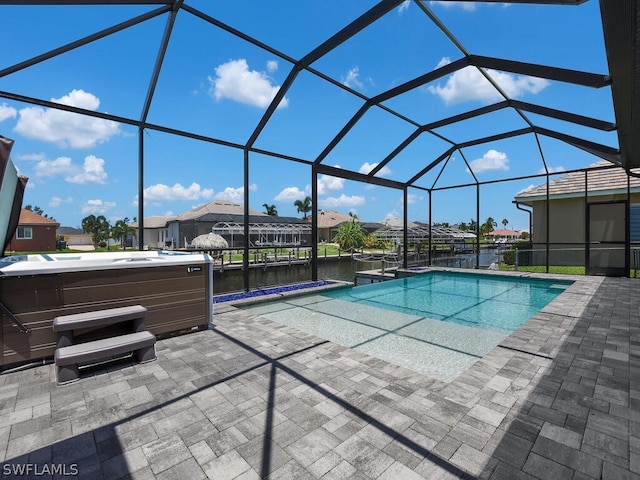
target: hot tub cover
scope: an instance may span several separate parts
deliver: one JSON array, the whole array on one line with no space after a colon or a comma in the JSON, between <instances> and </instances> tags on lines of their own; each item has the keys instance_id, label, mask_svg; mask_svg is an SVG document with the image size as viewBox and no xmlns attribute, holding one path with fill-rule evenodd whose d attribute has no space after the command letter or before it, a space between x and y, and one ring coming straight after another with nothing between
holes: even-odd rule
<instances>
[{"instance_id":1,"label":"hot tub cover","mask_svg":"<svg viewBox=\"0 0 640 480\"><path fill-rule=\"evenodd\" d=\"M23 197L25 187L28 179L23 176L19 176L17 171L10 158L10 154L14 141L10 139L0 135L0 245L2 249L0 252L0 257L4 257L4 253L18 226L19 218Z\"/></svg>"}]
</instances>

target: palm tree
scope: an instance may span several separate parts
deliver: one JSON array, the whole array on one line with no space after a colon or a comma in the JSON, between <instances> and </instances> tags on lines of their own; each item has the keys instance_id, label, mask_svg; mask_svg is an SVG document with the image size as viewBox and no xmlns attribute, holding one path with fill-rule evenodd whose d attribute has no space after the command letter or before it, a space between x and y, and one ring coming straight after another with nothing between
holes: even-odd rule
<instances>
[{"instance_id":1,"label":"palm tree","mask_svg":"<svg viewBox=\"0 0 640 480\"><path fill-rule=\"evenodd\" d=\"M484 224L480 227L483 235L487 235L491 233L494 230L497 225L496 221L491 217L488 217Z\"/></svg>"},{"instance_id":2,"label":"palm tree","mask_svg":"<svg viewBox=\"0 0 640 480\"><path fill-rule=\"evenodd\" d=\"M297 212L302 213L303 213L305 220L307 217L307 213L311 211L312 210L311 197L307 196L302 200L296 200L293 205L297 207Z\"/></svg>"},{"instance_id":3,"label":"palm tree","mask_svg":"<svg viewBox=\"0 0 640 480\"><path fill-rule=\"evenodd\" d=\"M265 212L267 215L274 216L278 216L278 213L275 205L271 204L271 205L265 203L263 206L265 208Z\"/></svg>"},{"instance_id":4,"label":"palm tree","mask_svg":"<svg viewBox=\"0 0 640 480\"><path fill-rule=\"evenodd\" d=\"M508 219L504 218L501 223L502 223L503 227L506 228L506 227L509 223Z\"/></svg>"},{"instance_id":5,"label":"palm tree","mask_svg":"<svg viewBox=\"0 0 640 480\"><path fill-rule=\"evenodd\" d=\"M477 232L478 226L477 222L473 219L471 219L469 225L469 230L475 233Z\"/></svg>"},{"instance_id":6,"label":"palm tree","mask_svg":"<svg viewBox=\"0 0 640 480\"><path fill-rule=\"evenodd\" d=\"M359 223L355 223L355 219L350 222L343 222L338 229L333 241L338 243L340 249L345 250L354 250L363 246L367 235L366 231Z\"/></svg>"},{"instance_id":7,"label":"palm tree","mask_svg":"<svg viewBox=\"0 0 640 480\"><path fill-rule=\"evenodd\" d=\"M128 217L117 221L111 229L111 235L114 239L119 241L121 246L124 248L124 240L130 235L135 235L136 231L133 227L130 226L130 221Z\"/></svg>"},{"instance_id":8,"label":"palm tree","mask_svg":"<svg viewBox=\"0 0 640 480\"><path fill-rule=\"evenodd\" d=\"M469 228L468 224L464 222L460 222L459 226L457 227L462 231L468 231L469 229Z\"/></svg>"},{"instance_id":9,"label":"palm tree","mask_svg":"<svg viewBox=\"0 0 640 480\"><path fill-rule=\"evenodd\" d=\"M106 218L102 215L97 217L93 215L90 215L82 219L81 223L83 231L86 233L91 233L93 236L94 246L97 246L101 241L105 241L108 239L110 231L110 225Z\"/></svg>"}]
</instances>

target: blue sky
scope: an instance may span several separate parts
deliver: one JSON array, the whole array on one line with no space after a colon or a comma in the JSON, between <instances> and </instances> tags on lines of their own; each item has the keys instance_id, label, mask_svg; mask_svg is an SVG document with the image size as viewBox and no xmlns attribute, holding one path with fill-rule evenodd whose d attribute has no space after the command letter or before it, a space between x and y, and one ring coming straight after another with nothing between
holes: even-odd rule
<instances>
[{"instance_id":1,"label":"blue sky","mask_svg":"<svg viewBox=\"0 0 640 480\"><path fill-rule=\"evenodd\" d=\"M283 57L245 42L185 11L179 11L149 113L148 122L240 144L246 142L293 66L287 59L299 59L370 8L375 2L325 0L233 3L196 0L188 4L276 49ZM134 126L45 108L0 97L0 134L15 140L12 157L20 173L30 178L23 204L37 205L65 226L79 226L86 214L105 215L110 221L138 216L138 131ZM607 68L598 2L592 1L579 6L541 6L429 1L423 5L443 22L469 53L604 74ZM0 90L139 120L166 20L165 14L100 40L0 78ZM369 98L464 56L415 3L406 2L316 62L311 67ZM243 203L243 151L146 129L145 134L145 215L179 214L218 197ZM363 99L303 70L254 144L256 148L313 161L363 104ZM7 46L0 57L0 70L157 8L153 6L0 6L3 21L0 44ZM481 182L542 173L543 164L535 136L526 135L466 148L416 182L426 188L473 183L465 159ZM385 102L385 106L422 125L502 100L476 67L469 67ZM372 108L322 162L327 165L367 173L414 131L415 126L379 108ZM610 88L593 89L504 72L486 71L511 98L614 122ZM274 204L281 216L298 216L293 202L310 194L311 169L306 165L259 154L250 154L250 208L264 211L263 204ZM403 216L401 191L322 175L319 179L319 208L357 214L364 221L380 221L389 216ZM528 217L511 203L518 191L543 182L543 177L481 186L480 218L509 219L509 229L528 229ZM447 141L425 132L377 175L404 182L449 148ZM435 132L457 143L527 126L514 110L507 109L439 129ZM454 223L475 218L476 187L433 192L433 221ZM599 159L552 138L540 137L545 163L554 173L584 167ZM528 113L534 124L617 148L617 136ZM428 221L428 192L409 189L409 220Z\"/></svg>"}]
</instances>

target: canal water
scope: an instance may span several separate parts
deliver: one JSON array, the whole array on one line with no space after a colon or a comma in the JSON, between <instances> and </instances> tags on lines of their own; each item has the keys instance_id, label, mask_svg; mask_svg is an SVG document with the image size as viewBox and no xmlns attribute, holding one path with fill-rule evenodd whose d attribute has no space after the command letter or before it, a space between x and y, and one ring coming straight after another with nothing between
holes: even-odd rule
<instances>
[{"instance_id":1,"label":"canal water","mask_svg":"<svg viewBox=\"0 0 640 480\"><path fill-rule=\"evenodd\" d=\"M279 285L284 285L312 281L311 264L298 264L286 265L279 266L269 265L265 268L261 267L249 269L249 276L250 290ZM382 261L369 261L355 260L347 256L339 258L320 258L318 264L318 279L322 280L326 279L339 280L353 282L357 271L372 270L380 270L382 266ZM238 269L225 269L221 270L217 265L214 269L214 294L237 292L244 290L242 270ZM437 266L459 268L474 268L476 264L476 254L458 254L447 257L433 259L433 264ZM480 258L480 267L487 267L492 263L498 263L500 254L497 250L487 249L481 249ZM385 262L385 268L395 268L393 263ZM426 259L419 264L425 265L427 263Z\"/></svg>"}]
</instances>

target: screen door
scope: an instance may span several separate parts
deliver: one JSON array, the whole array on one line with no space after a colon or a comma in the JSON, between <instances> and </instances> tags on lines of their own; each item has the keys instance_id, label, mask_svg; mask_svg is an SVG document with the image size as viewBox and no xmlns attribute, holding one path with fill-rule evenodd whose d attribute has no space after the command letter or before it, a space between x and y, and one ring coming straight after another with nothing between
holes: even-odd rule
<instances>
[{"instance_id":1,"label":"screen door","mask_svg":"<svg viewBox=\"0 0 640 480\"><path fill-rule=\"evenodd\" d=\"M586 273L590 275L629 276L629 263L626 221L627 202L622 200L617 202L589 203L587 210L587 226Z\"/></svg>"}]
</instances>

